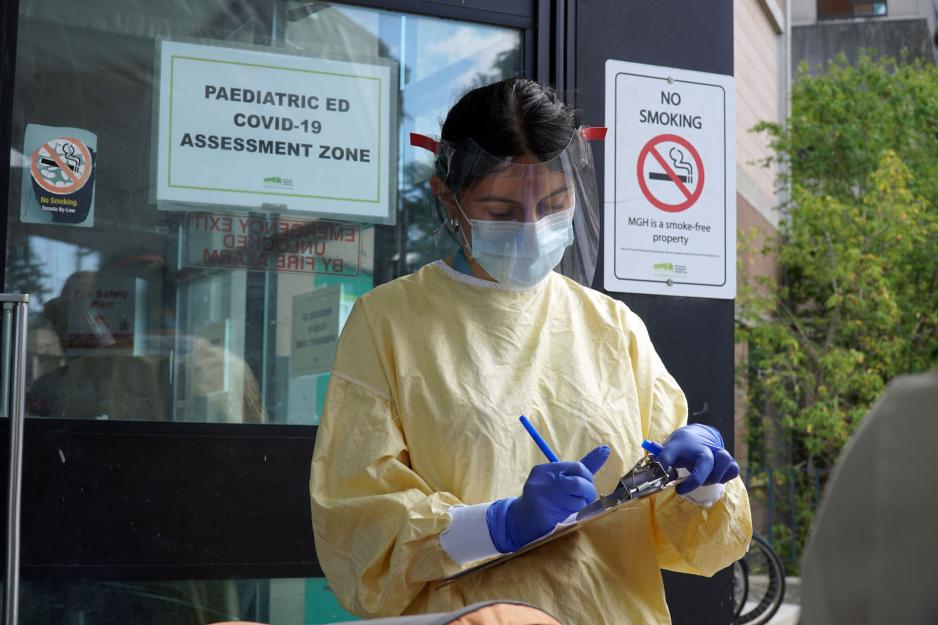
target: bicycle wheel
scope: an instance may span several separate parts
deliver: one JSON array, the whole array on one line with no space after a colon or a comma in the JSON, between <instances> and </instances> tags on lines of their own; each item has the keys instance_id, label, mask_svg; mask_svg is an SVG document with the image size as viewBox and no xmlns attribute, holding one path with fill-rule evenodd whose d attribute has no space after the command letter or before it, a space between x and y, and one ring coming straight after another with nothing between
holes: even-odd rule
<instances>
[{"instance_id":1,"label":"bicycle wheel","mask_svg":"<svg viewBox=\"0 0 938 625\"><path fill-rule=\"evenodd\" d=\"M748 592L742 609L734 620L734 625L765 625L775 614L783 602L785 590L785 581L784 568L780 559L763 537L754 533L748 553L743 557L744 566L740 567L747 572Z\"/></svg>"},{"instance_id":2,"label":"bicycle wheel","mask_svg":"<svg viewBox=\"0 0 938 625\"><path fill-rule=\"evenodd\" d=\"M734 609L733 616L734 620L739 617L744 607L748 597L749 592L748 571L746 564L745 559L740 559L732 564L734 599Z\"/></svg>"}]
</instances>

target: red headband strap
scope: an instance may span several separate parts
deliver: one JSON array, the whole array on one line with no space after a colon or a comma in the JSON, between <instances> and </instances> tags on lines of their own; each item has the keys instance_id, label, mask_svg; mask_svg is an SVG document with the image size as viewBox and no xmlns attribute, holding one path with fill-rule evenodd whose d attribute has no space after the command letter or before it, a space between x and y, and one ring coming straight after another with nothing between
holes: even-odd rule
<instances>
[{"instance_id":1,"label":"red headband strap","mask_svg":"<svg viewBox=\"0 0 938 625\"><path fill-rule=\"evenodd\" d=\"M425 149L435 154L439 152L440 143L428 136L417 133L410 133L410 144L413 146Z\"/></svg>"},{"instance_id":2,"label":"red headband strap","mask_svg":"<svg viewBox=\"0 0 938 625\"><path fill-rule=\"evenodd\" d=\"M584 141L599 141L604 140L607 132L607 127L582 127L579 132Z\"/></svg>"},{"instance_id":3,"label":"red headband strap","mask_svg":"<svg viewBox=\"0 0 938 625\"><path fill-rule=\"evenodd\" d=\"M440 143L428 136L417 133L410 133L410 145L425 149L435 154L439 152ZM582 127L579 131L581 137L586 141L599 141L604 140L607 132L607 127Z\"/></svg>"}]
</instances>

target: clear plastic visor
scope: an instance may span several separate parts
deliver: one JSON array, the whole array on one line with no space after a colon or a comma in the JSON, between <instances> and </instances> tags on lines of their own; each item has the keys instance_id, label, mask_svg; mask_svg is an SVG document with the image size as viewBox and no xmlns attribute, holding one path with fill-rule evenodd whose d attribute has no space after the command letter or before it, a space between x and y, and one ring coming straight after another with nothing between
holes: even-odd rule
<instances>
[{"instance_id":1,"label":"clear plastic visor","mask_svg":"<svg viewBox=\"0 0 938 625\"><path fill-rule=\"evenodd\" d=\"M493 156L470 139L454 147L443 144L441 148L441 173L446 186L444 193L447 197L437 198L446 204L455 200L466 218L472 220L497 221L534 222L551 215L597 201L595 175L590 150L581 132L577 131L561 152L546 160L530 154L509 158Z\"/></svg>"}]
</instances>

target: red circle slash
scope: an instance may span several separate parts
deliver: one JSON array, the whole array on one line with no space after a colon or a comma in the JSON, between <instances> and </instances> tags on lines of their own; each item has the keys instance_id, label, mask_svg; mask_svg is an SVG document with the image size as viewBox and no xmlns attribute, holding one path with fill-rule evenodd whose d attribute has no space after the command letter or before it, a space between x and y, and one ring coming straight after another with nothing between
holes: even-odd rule
<instances>
[{"instance_id":1,"label":"red circle slash","mask_svg":"<svg viewBox=\"0 0 938 625\"><path fill-rule=\"evenodd\" d=\"M683 211L691 207L700 197L704 183L704 169L702 160L697 150L684 138L673 134L661 134L648 141L640 152L637 162L637 174L640 187L647 200L660 210L674 213ZM678 175L657 150L655 146L666 141L677 143L688 150L696 164L697 170L697 184L692 193ZM645 162L648 157L654 158L670 179L678 188L684 196L685 200L676 204L667 203L656 197L649 188L643 176Z\"/></svg>"},{"instance_id":2,"label":"red circle slash","mask_svg":"<svg viewBox=\"0 0 938 625\"><path fill-rule=\"evenodd\" d=\"M55 140L69 143L74 146L80 151L82 158L82 168L80 174L76 174L59 156L51 145L52 141L45 143L35 150L31 157L30 167L33 178L42 189L58 195L66 195L81 189L90 178L93 166L90 152L83 141L70 137L62 137ZM43 154L53 161L71 182L63 187L57 187L44 179L39 172L38 163Z\"/></svg>"}]
</instances>

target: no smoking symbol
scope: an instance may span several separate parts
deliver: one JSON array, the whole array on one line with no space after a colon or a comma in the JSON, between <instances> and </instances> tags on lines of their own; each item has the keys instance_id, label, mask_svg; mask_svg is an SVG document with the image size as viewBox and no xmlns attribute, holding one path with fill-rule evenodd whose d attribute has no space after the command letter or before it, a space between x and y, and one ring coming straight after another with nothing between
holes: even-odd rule
<instances>
[{"instance_id":1,"label":"no smoking symbol","mask_svg":"<svg viewBox=\"0 0 938 625\"><path fill-rule=\"evenodd\" d=\"M62 137L42 144L31 156L30 167L33 179L43 190L59 195L66 195L79 191L90 179L93 166L90 151L82 141L69 137Z\"/></svg>"},{"instance_id":2,"label":"no smoking symbol","mask_svg":"<svg viewBox=\"0 0 938 625\"><path fill-rule=\"evenodd\" d=\"M702 192L704 183L704 170L702 160L697 150L685 138L672 134L663 134L655 137L647 142L640 152L637 163L637 173L639 185L644 195L652 205L663 211L676 213L690 208L699 198Z\"/></svg>"}]
</instances>

